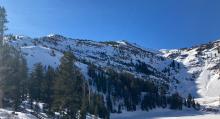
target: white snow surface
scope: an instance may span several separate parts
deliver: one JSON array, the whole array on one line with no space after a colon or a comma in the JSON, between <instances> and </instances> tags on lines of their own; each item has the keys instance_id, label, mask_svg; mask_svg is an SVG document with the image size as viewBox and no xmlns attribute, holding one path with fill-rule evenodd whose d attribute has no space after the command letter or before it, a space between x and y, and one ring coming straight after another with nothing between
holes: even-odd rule
<instances>
[{"instance_id":1,"label":"white snow surface","mask_svg":"<svg viewBox=\"0 0 220 119\"><path fill-rule=\"evenodd\" d=\"M215 41L208 44L202 45L195 47L186 49L182 49L176 50L178 49L170 50L161 50L161 53L162 51L164 57L172 58L171 57L172 55L176 55L173 59L181 63L186 67L188 74L192 74L196 78L193 78L195 84L194 86L194 90L189 91L195 93L197 98L202 98L209 99L209 97L218 97L220 94L220 54L218 51L220 42L219 41Z\"/></svg>"},{"instance_id":2,"label":"white snow surface","mask_svg":"<svg viewBox=\"0 0 220 119\"><path fill-rule=\"evenodd\" d=\"M12 111L11 111L4 109L0 109L0 119L38 119L36 117L30 114L26 114L21 112L15 112L15 114L12 114Z\"/></svg>"},{"instance_id":3,"label":"white snow surface","mask_svg":"<svg viewBox=\"0 0 220 119\"><path fill-rule=\"evenodd\" d=\"M144 111L126 112L124 112L120 114L111 114L111 119L219 119L220 117L220 113L215 113L199 111L196 111L192 109L186 109L179 111L178 110L162 109L158 108L160 109L155 109L148 112Z\"/></svg>"}]
</instances>

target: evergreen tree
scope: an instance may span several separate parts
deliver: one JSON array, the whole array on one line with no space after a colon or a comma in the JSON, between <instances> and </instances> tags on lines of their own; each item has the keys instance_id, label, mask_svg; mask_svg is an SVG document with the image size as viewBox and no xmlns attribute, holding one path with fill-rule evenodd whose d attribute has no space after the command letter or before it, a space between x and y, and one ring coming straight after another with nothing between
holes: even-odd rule
<instances>
[{"instance_id":1,"label":"evergreen tree","mask_svg":"<svg viewBox=\"0 0 220 119\"><path fill-rule=\"evenodd\" d=\"M179 70L180 68L180 63L177 63L177 66Z\"/></svg>"},{"instance_id":2,"label":"evergreen tree","mask_svg":"<svg viewBox=\"0 0 220 119\"><path fill-rule=\"evenodd\" d=\"M44 72L43 65L40 63L38 63L34 65L34 68L32 72L31 73L29 83L29 91L30 97L32 101L41 101L43 98L42 92L42 88L40 87L42 87L41 83L43 82L44 78Z\"/></svg>"},{"instance_id":3,"label":"evergreen tree","mask_svg":"<svg viewBox=\"0 0 220 119\"><path fill-rule=\"evenodd\" d=\"M188 94L187 103L187 107L190 108L191 108L192 102L192 95L190 94Z\"/></svg>"},{"instance_id":4,"label":"evergreen tree","mask_svg":"<svg viewBox=\"0 0 220 119\"><path fill-rule=\"evenodd\" d=\"M117 113L122 113L121 108L121 104L118 105L118 109Z\"/></svg>"},{"instance_id":5,"label":"evergreen tree","mask_svg":"<svg viewBox=\"0 0 220 119\"><path fill-rule=\"evenodd\" d=\"M84 96L82 99L82 104L80 110L80 119L86 119L86 115L88 111L88 104L89 106L88 96Z\"/></svg>"},{"instance_id":6,"label":"evergreen tree","mask_svg":"<svg viewBox=\"0 0 220 119\"><path fill-rule=\"evenodd\" d=\"M5 30L7 30L6 25L4 25L8 22L6 16L7 16L6 11L4 7L0 6L0 45L4 44L3 43L3 39Z\"/></svg>"},{"instance_id":7,"label":"evergreen tree","mask_svg":"<svg viewBox=\"0 0 220 119\"><path fill-rule=\"evenodd\" d=\"M175 68L176 65L174 59L170 65L170 67Z\"/></svg>"},{"instance_id":8,"label":"evergreen tree","mask_svg":"<svg viewBox=\"0 0 220 119\"><path fill-rule=\"evenodd\" d=\"M114 112L113 111L112 101L110 95L107 95L106 99L107 107L110 112Z\"/></svg>"},{"instance_id":9,"label":"evergreen tree","mask_svg":"<svg viewBox=\"0 0 220 119\"><path fill-rule=\"evenodd\" d=\"M184 106L187 107L187 101L188 100L184 99Z\"/></svg>"},{"instance_id":10,"label":"evergreen tree","mask_svg":"<svg viewBox=\"0 0 220 119\"><path fill-rule=\"evenodd\" d=\"M21 52L14 48L10 46L6 45L0 47L0 76L1 74L0 81L0 99L0 105L2 108L2 101L4 96L4 100L11 100L12 104L11 106L16 110L17 110L19 105L21 102L25 97L26 91L27 91L25 81L26 83L27 75L27 69L26 62L21 53Z\"/></svg>"},{"instance_id":11,"label":"evergreen tree","mask_svg":"<svg viewBox=\"0 0 220 119\"><path fill-rule=\"evenodd\" d=\"M172 96L170 98L170 109L177 109L181 110L182 108L182 97L179 97L181 96L177 93L176 93L172 94Z\"/></svg>"},{"instance_id":12,"label":"evergreen tree","mask_svg":"<svg viewBox=\"0 0 220 119\"><path fill-rule=\"evenodd\" d=\"M44 101L47 105L48 103L49 112L51 109L51 107L53 99L52 94L53 96L53 91L52 86L53 88L53 82L55 79L55 71L53 67L49 66L48 66L46 71L44 81L42 82L43 84L41 85L43 89L42 90L43 95L42 99L43 97L43 103Z\"/></svg>"},{"instance_id":13,"label":"evergreen tree","mask_svg":"<svg viewBox=\"0 0 220 119\"><path fill-rule=\"evenodd\" d=\"M146 94L144 97L144 98L141 104L141 109L147 111L148 111L148 108L150 108L149 100L149 96Z\"/></svg>"},{"instance_id":14,"label":"evergreen tree","mask_svg":"<svg viewBox=\"0 0 220 119\"><path fill-rule=\"evenodd\" d=\"M86 117L87 112L88 114L88 110L90 102L89 99L90 101L90 94L88 84L88 82L84 81L83 84L83 94L81 107L80 111L81 119L85 119Z\"/></svg>"},{"instance_id":15,"label":"evergreen tree","mask_svg":"<svg viewBox=\"0 0 220 119\"><path fill-rule=\"evenodd\" d=\"M54 92L54 94L53 99L54 97L53 104L52 108L53 106L54 111L63 112L63 118L75 118L75 116L78 110L80 110L80 109L82 102L81 102L83 91L83 80L82 76L74 64L75 59L74 55L70 52L65 52L63 57L61 59L61 63L58 69L57 73L58 73L56 78L55 79L53 88Z\"/></svg>"},{"instance_id":16,"label":"evergreen tree","mask_svg":"<svg viewBox=\"0 0 220 119\"><path fill-rule=\"evenodd\" d=\"M196 104L194 99L193 97L191 104L192 102L192 106L195 110L196 108Z\"/></svg>"},{"instance_id":17,"label":"evergreen tree","mask_svg":"<svg viewBox=\"0 0 220 119\"><path fill-rule=\"evenodd\" d=\"M105 108L105 103L103 97L99 95L95 94L93 94L91 99L91 103L89 105L89 110L88 108L89 113L90 113L98 117L105 119L109 119L109 113L106 107Z\"/></svg>"},{"instance_id":18,"label":"evergreen tree","mask_svg":"<svg viewBox=\"0 0 220 119\"><path fill-rule=\"evenodd\" d=\"M200 105L197 101L196 105L196 109L199 110L200 110Z\"/></svg>"}]
</instances>

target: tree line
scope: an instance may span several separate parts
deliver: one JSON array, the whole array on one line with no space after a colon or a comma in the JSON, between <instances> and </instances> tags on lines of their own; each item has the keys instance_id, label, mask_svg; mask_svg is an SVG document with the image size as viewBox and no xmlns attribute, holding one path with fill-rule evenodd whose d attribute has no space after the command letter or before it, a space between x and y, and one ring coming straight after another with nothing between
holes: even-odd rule
<instances>
[{"instance_id":1,"label":"tree line","mask_svg":"<svg viewBox=\"0 0 220 119\"><path fill-rule=\"evenodd\" d=\"M109 69L104 69L100 67L98 67L94 65L89 65L88 69L88 73L91 78L90 83L94 87L96 87L97 92L101 92L106 95L106 101L108 110L113 113L118 112L119 114L122 110L132 111L136 111L136 106L137 108L140 104L142 110L146 110L147 111L157 107L168 108L176 110L181 110L183 106L190 108L192 107L196 109L197 109L201 108L199 104L195 102L194 98L193 98L190 93L189 95L186 99L183 97L177 92L173 94L169 94L169 87L166 83L162 83L158 84L153 81L149 79L141 79L136 77L132 74L128 72L126 72L120 73L114 70L107 68ZM146 65L139 65L139 67L144 66ZM140 68L143 69L148 69L146 68Z\"/></svg>"}]
</instances>

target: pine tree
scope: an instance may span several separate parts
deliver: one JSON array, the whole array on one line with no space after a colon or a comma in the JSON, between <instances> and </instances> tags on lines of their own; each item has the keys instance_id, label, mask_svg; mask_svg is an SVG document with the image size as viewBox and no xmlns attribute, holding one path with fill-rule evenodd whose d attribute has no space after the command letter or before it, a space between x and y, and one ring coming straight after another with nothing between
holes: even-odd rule
<instances>
[{"instance_id":1,"label":"pine tree","mask_svg":"<svg viewBox=\"0 0 220 119\"><path fill-rule=\"evenodd\" d=\"M86 117L86 115L88 111L88 107L89 103L88 100L88 96L84 96L82 99L82 104L80 110L80 119L85 119Z\"/></svg>"},{"instance_id":2,"label":"pine tree","mask_svg":"<svg viewBox=\"0 0 220 119\"><path fill-rule=\"evenodd\" d=\"M175 66L175 62L174 59L170 65L170 67L175 68L176 64Z\"/></svg>"},{"instance_id":3,"label":"pine tree","mask_svg":"<svg viewBox=\"0 0 220 119\"><path fill-rule=\"evenodd\" d=\"M177 66L179 70L180 68L180 63L177 63Z\"/></svg>"},{"instance_id":4,"label":"pine tree","mask_svg":"<svg viewBox=\"0 0 220 119\"><path fill-rule=\"evenodd\" d=\"M177 93L176 93L172 94L172 96L170 98L170 109L177 109L181 110L182 108L182 97L179 97L181 96Z\"/></svg>"},{"instance_id":5,"label":"pine tree","mask_svg":"<svg viewBox=\"0 0 220 119\"><path fill-rule=\"evenodd\" d=\"M64 113L63 117L74 118L76 114L80 108L82 103L83 91L83 79L81 74L77 69L75 65L74 66L75 59L74 55L70 52L66 52L62 58L61 59L61 63L58 69L57 73L58 73L56 78L55 79L53 88L54 92L54 94L53 98L54 98L53 104L52 108L53 106L54 111L58 111L61 112L65 111L67 114L66 116Z\"/></svg>"},{"instance_id":6,"label":"pine tree","mask_svg":"<svg viewBox=\"0 0 220 119\"><path fill-rule=\"evenodd\" d=\"M122 113L121 106L121 104L118 105L118 109L117 113Z\"/></svg>"},{"instance_id":7,"label":"pine tree","mask_svg":"<svg viewBox=\"0 0 220 119\"><path fill-rule=\"evenodd\" d=\"M84 119L86 118L86 114L88 113L89 107L89 102L90 104L89 99L90 101L89 97L90 99L90 94L88 86L88 82L84 81L83 82L83 94L81 107L80 112L81 117L79 118Z\"/></svg>"},{"instance_id":8,"label":"pine tree","mask_svg":"<svg viewBox=\"0 0 220 119\"><path fill-rule=\"evenodd\" d=\"M9 100L13 101L11 106L16 110L17 110L21 102L25 97L26 92L27 90L26 85L27 73L27 69L26 62L21 53L21 52L14 48L7 45L3 45L5 46L0 47L0 76L1 74L0 81L0 86L1 90L0 103L3 99L3 96L5 100Z\"/></svg>"},{"instance_id":9,"label":"pine tree","mask_svg":"<svg viewBox=\"0 0 220 119\"><path fill-rule=\"evenodd\" d=\"M193 97L191 104L192 102L192 106L195 110L196 108L196 104L194 99Z\"/></svg>"},{"instance_id":10,"label":"pine tree","mask_svg":"<svg viewBox=\"0 0 220 119\"><path fill-rule=\"evenodd\" d=\"M31 73L31 76L29 82L29 91L30 97L32 101L38 101L42 100L42 87L41 89L42 85L41 84L44 79L44 72L43 65L40 63L38 63L34 65L34 69Z\"/></svg>"},{"instance_id":11,"label":"pine tree","mask_svg":"<svg viewBox=\"0 0 220 119\"><path fill-rule=\"evenodd\" d=\"M187 101L188 100L184 99L184 106L187 107Z\"/></svg>"},{"instance_id":12,"label":"pine tree","mask_svg":"<svg viewBox=\"0 0 220 119\"><path fill-rule=\"evenodd\" d=\"M0 45L4 44L3 43L3 38L5 30L7 30L6 25L4 25L8 22L6 16L7 16L5 8L0 6Z\"/></svg>"},{"instance_id":13,"label":"pine tree","mask_svg":"<svg viewBox=\"0 0 220 119\"><path fill-rule=\"evenodd\" d=\"M192 102L192 95L190 94L188 94L187 103L187 107L190 108L191 108Z\"/></svg>"},{"instance_id":14,"label":"pine tree","mask_svg":"<svg viewBox=\"0 0 220 119\"><path fill-rule=\"evenodd\" d=\"M200 110L200 105L197 101L196 105L196 109L199 110Z\"/></svg>"},{"instance_id":15,"label":"pine tree","mask_svg":"<svg viewBox=\"0 0 220 119\"><path fill-rule=\"evenodd\" d=\"M45 83L41 85L44 86L43 89L43 95L42 99L43 97L43 103L44 101L47 105L48 103L49 112L51 109L51 107L53 99L52 94L53 96L53 91L52 86L53 88L53 82L55 79L55 71L53 67L49 66L48 66L45 74L44 81L41 83Z\"/></svg>"},{"instance_id":16,"label":"pine tree","mask_svg":"<svg viewBox=\"0 0 220 119\"><path fill-rule=\"evenodd\" d=\"M109 111L109 112L113 112L113 108L111 99L110 95L107 95L106 99L107 107Z\"/></svg>"},{"instance_id":17,"label":"pine tree","mask_svg":"<svg viewBox=\"0 0 220 119\"><path fill-rule=\"evenodd\" d=\"M28 75L28 71L26 61L23 57L23 56L20 55L20 58L17 59L20 59L18 63L17 62L17 67L18 69L15 75L16 75L16 78L11 80L13 81L11 82L14 82L14 85L17 91L12 92L14 93L14 95L13 97L15 98L14 105L15 106L13 106L16 111L17 111L19 107L23 100L25 100L27 97L28 89L27 85Z\"/></svg>"}]
</instances>

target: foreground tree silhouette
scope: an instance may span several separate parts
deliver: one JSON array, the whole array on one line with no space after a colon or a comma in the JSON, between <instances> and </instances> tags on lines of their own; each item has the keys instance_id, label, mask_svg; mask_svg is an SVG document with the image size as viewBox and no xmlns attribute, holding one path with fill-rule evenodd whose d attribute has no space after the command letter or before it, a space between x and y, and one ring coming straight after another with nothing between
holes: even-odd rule
<instances>
[{"instance_id":1,"label":"foreground tree silhouette","mask_svg":"<svg viewBox=\"0 0 220 119\"><path fill-rule=\"evenodd\" d=\"M6 45L1 46L0 49L0 107L7 106L11 107L16 110L17 110L22 100L25 99L26 96L25 95L27 90L26 88L27 70L26 61L22 55L21 52L14 48L5 44ZM5 103L3 104L2 105L2 100Z\"/></svg>"},{"instance_id":2,"label":"foreground tree silhouette","mask_svg":"<svg viewBox=\"0 0 220 119\"><path fill-rule=\"evenodd\" d=\"M8 22L6 16L7 16L5 8L0 6L0 45L4 44L3 43L4 32L8 29L7 28L5 24Z\"/></svg>"},{"instance_id":3,"label":"foreground tree silhouette","mask_svg":"<svg viewBox=\"0 0 220 119\"><path fill-rule=\"evenodd\" d=\"M27 70L26 61L22 55L21 51L13 47L3 43L4 32L7 30L6 23L8 22L6 18L6 11L4 7L0 6L0 108L5 107L10 107L14 109L14 110L18 110L19 106L24 99L26 98L27 90L26 84L27 74Z\"/></svg>"}]
</instances>

